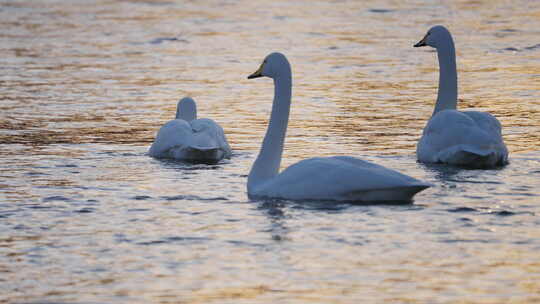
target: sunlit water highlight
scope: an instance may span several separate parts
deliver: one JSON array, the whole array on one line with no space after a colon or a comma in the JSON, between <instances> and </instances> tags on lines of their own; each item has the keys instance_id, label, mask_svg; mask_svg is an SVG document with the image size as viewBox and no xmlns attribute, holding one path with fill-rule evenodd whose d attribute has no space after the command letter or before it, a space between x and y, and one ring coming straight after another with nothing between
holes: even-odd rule
<instances>
[{"instance_id":1,"label":"sunlit water highlight","mask_svg":"<svg viewBox=\"0 0 540 304\"><path fill-rule=\"evenodd\" d=\"M456 303L532 303L540 301L540 206L540 153L538 149L540 129L540 3L533 1L456 1L447 3L388 1L275 1L263 4L257 1L0 1L0 156L0 303L355 303ZM273 91L271 80L248 81L244 78L255 70L268 52L278 50L288 55L294 74L293 103L283 166L311 156L353 155L390 167L437 185L417 195L414 204L393 206L362 206L345 204L248 201L245 191L246 177L265 131ZM461 107L488 110L501 120L512 163L499 170L466 170L417 164L413 149L433 108L438 78L435 52L411 48L431 25L440 23L449 26L457 46ZM221 123L235 152L232 159L211 167L151 159L145 154L159 126L174 116L177 99L189 94L199 102L199 113Z\"/></svg>"}]
</instances>

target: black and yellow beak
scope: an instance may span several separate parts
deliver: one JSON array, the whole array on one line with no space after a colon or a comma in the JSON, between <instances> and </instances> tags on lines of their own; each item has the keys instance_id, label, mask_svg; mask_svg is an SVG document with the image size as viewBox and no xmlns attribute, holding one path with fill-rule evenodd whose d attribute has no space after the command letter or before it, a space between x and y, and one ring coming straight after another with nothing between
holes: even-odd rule
<instances>
[{"instance_id":1,"label":"black and yellow beak","mask_svg":"<svg viewBox=\"0 0 540 304\"><path fill-rule=\"evenodd\" d=\"M253 73L246 78L251 79L261 77L263 76L262 73L264 65L264 62L263 62L258 69L258 70Z\"/></svg>"},{"instance_id":2,"label":"black and yellow beak","mask_svg":"<svg viewBox=\"0 0 540 304\"><path fill-rule=\"evenodd\" d=\"M424 38L414 45L413 47L420 47L427 46L427 45L426 41L429 34L429 33L425 35Z\"/></svg>"}]
</instances>

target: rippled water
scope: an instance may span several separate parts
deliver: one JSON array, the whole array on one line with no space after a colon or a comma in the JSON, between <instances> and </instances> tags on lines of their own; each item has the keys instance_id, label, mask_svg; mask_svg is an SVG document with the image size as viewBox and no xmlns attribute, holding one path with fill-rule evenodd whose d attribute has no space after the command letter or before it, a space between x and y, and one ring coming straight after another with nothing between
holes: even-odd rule
<instances>
[{"instance_id":1,"label":"rippled water","mask_svg":"<svg viewBox=\"0 0 540 304\"><path fill-rule=\"evenodd\" d=\"M0 1L0 169L0 303L8 303L382 303L540 303L540 209L539 204L540 186L540 1L327 1L106 1ZM325 155L353 155L391 167L437 185L416 195L414 204L395 206L249 201L245 192L246 176L264 134L273 91L271 80L247 81L246 76L255 70L267 53L278 50L288 55L294 74L293 104L283 166L307 157ZM457 48L461 107L490 110L504 125L504 137L511 153L510 165L498 170L467 170L417 164L413 149L432 110L438 80L437 55L428 49L411 48L433 24L445 24L453 33ZM189 94L199 102L199 113L221 123L235 152L232 159L214 166L184 164L148 158L146 151L160 125L173 117L177 99Z\"/></svg>"}]
</instances>

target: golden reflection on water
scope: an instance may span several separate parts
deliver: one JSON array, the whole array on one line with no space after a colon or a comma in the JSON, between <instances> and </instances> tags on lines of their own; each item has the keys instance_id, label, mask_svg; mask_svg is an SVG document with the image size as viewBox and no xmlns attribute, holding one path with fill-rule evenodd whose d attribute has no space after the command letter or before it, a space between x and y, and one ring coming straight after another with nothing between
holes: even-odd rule
<instances>
[{"instance_id":1,"label":"golden reflection on water","mask_svg":"<svg viewBox=\"0 0 540 304\"><path fill-rule=\"evenodd\" d=\"M36 15L30 10L21 18L27 22L7 20L2 24L10 29L24 28L24 31L3 32L0 37L22 39L42 34L52 37L58 46L48 45L54 57L43 51L42 44L10 43L4 49L18 58L19 65L1 83L9 88L2 98L12 101L0 109L10 116L1 118L2 129L15 131L0 133L0 142L27 144L76 143L150 143L158 127L173 116L175 101L187 93L204 102L199 112L221 122L236 150L255 150L263 133L272 96L269 81L247 82L244 78L269 50L281 49L290 56L295 74L294 102L291 117L291 129L302 129L307 144L300 154L309 149L309 138L325 137L331 141L326 147L348 144L347 151L377 151L384 154L414 153L415 142L431 112L436 95L437 67L436 54L409 47L427 30L428 24L411 27L403 20L387 13L354 15L375 7L370 3L321 3L308 7L300 5L269 5L266 12L253 5L224 5L219 9L191 4L180 8L170 8L170 3L126 1L119 4L104 2L96 6L45 7L37 3L12 3L13 7L29 7L44 11ZM460 107L488 110L496 115L503 123L507 144L511 152L530 151L539 142L537 92L540 67L534 51L514 63L506 58L510 55L490 46L483 49L486 33L513 28L513 18L504 23L487 23L457 17L450 23L457 43L461 98ZM41 28L77 32L88 25L88 19L80 27L78 16L80 10L98 15L99 23L89 25L98 30L85 42L76 37L54 34ZM449 6L457 10L471 11L491 19L493 15L482 10L493 5L481 2L459 1ZM524 40L519 26L519 34L497 37L497 44L508 47ZM123 15L122 7L141 3L153 4L145 9ZM415 6L405 3L391 3L392 11L410 10ZM255 13L243 15L237 22L229 16L228 11L248 12L252 8ZM257 42L267 35L280 37L285 43L268 39L269 44ZM201 20L202 27L197 29L186 27L191 19ZM178 40L151 45L156 36ZM534 9L515 12L516 16L537 14ZM311 16L320 10L326 11L319 22ZM341 136L357 138L357 142L339 140ZM312 115L316 111L318 119L304 120L304 116ZM311 98L326 98L323 102L312 104ZM93 99L97 106L87 107L87 99ZM27 78L27 71L37 71L35 77ZM73 127L81 124L92 124L93 128ZM184 23L183 27L173 28L174 21ZM51 103L63 104L62 108L48 107ZM64 128L58 129L58 119L66 123ZM299 151L294 141L288 150ZM515 96L527 90L532 96ZM139 115L124 114L131 111L139 111ZM51 23L51 16L62 19ZM464 32L472 26L476 32ZM150 25L151 31L139 30ZM120 33L111 30L112 24ZM363 30L358 24L369 26Z\"/></svg>"},{"instance_id":2,"label":"golden reflection on water","mask_svg":"<svg viewBox=\"0 0 540 304\"><path fill-rule=\"evenodd\" d=\"M437 91L438 71L436 54L431 50L411 48L433 24L442 23L450 27L457 45L460 93L459 108L488 110L502 121L504 138L511 153L537 150L540 142L540 63L537 30L540 26L540 6L538 1L458 1L439 3L420 1L275 1L263 4L257 1L73 1L0 1L0 70L0 156L15 156L22 167L36 169L52 159L85 158L84 148L61 149L63 144L91 144L149 146L160 126L175 115L177 99L189 94L197 100L200 115L216 119L224 128L231 145L236 152L257 151L267 126L273 91L270 79L246 80L246 76L255 70L268 52L282 50L290 59L294 75L293 102L283 165L314 155L414 154L416 143L433 109ZM513 291L534 295L540 288L540 279L532 275L540 268L535 252L501 247L498 243L464 248L477 264L464 264L458 257L428 256L443 249L380 255L385 248L367 246L353 258L340 256L341 248L319 248L280 257L298 270L279 280L273 277L272 267L264 268L265 273L256 273L264 261L248 250L231 252L227 262L243 266L244 272L237 275L238 286L230 287L213 261L201 261L205 273L192 273L190 278L174 275L175 286L153 286L149 289L132 290L124 273L77 282L70 282L71 273L64 273L65 286L98 284L93 291L98 294L106 284L116 296L140 296L152 302L204 303L286 299L300 303L309 302L349 303L352 298L414 303L437 302L440 294L475 303L494 303L498 299L489 296L501 282L492 282L502 277L515 285ZM52 177L15 170L1 173L3 179L20 179L21 187L9 190L9 184L0 184L4 198L22 203L42 199L27 188L28 184L63 188L84 186L83 182L61 177ZM30 253L17 246L25 241L51 242L67 235L21 236L0 238L0 245L14 264ZM106 172L92 177L94 183L141 180L137 186L143 190L161 186L144 179L145 173L142 169L132 176L109 176ZM329 266L348 275L352 266L361 270L349 279L321 277ZM37 289L33 295L60 296L71 291ZM201 225L200 231L228 231L233 226L225 225ZM119 268L146 263L141 257L132 254ZM205 282L188 289L193 292L180 298L178 289L191 282ZM0 273L17 279L16 268L0 264ZM516 234L540 239L534 229L516 228ZM96 255L77 251L89 263L98 264ZM35 300L31 295L18 293L7 300ZM27 271L26 275L42 280L50 274ZM178 260L195 259L187 252L175 253ZM278 237L293 241L307 236L291 234ZM168 276L164 269L156 269L151 278ZM139 234L152 229L140 225L134 230ZM65 270L53 265L45 269L61 273ZM414 293L404 287L416 282ZM540 301L532 295L522 302Z\"/></svg>"}]
</instances>

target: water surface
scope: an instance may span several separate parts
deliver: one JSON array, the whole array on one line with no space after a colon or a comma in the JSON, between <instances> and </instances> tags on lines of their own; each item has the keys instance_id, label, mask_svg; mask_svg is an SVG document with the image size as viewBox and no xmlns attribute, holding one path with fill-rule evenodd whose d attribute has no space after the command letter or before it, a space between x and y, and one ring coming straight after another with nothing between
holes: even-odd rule
<instances>
[{"instance_id":1,"label":"water surface","mask_svg":"<svg viewBox=\"0 0 540 304\"><path fill-rule=\"evenodd\" d=\"M0 303L320 303L531 303L540 301L539 223L540 154L538 147L540 128L540 3L533 1L457 1L442 3L419 1L272 1L95 1L0 1L0 167ZM246 76L255 71L266 54L276 50L287 54L294 72L293 102L283 167L310 156L353 155L396 169L437 185L416 195L414 204L393 206L367 206L315 202L249 201L245 192L246 176L264 135L273 91L270 79L246 80ZM433 24L444 24L452 31L457 48L461 107L488 110L500 119L511 156L509 166L495 170L466 170L415 163L414 148L424 126L433 109L438 80L437 55L429 48L411 48ZM232 159L210 167L151 159L145 154L159 127L174 116L177 100L187 94L198 100L199 114L220 122L235 152Z\"/></svg>"}]
</instances>

